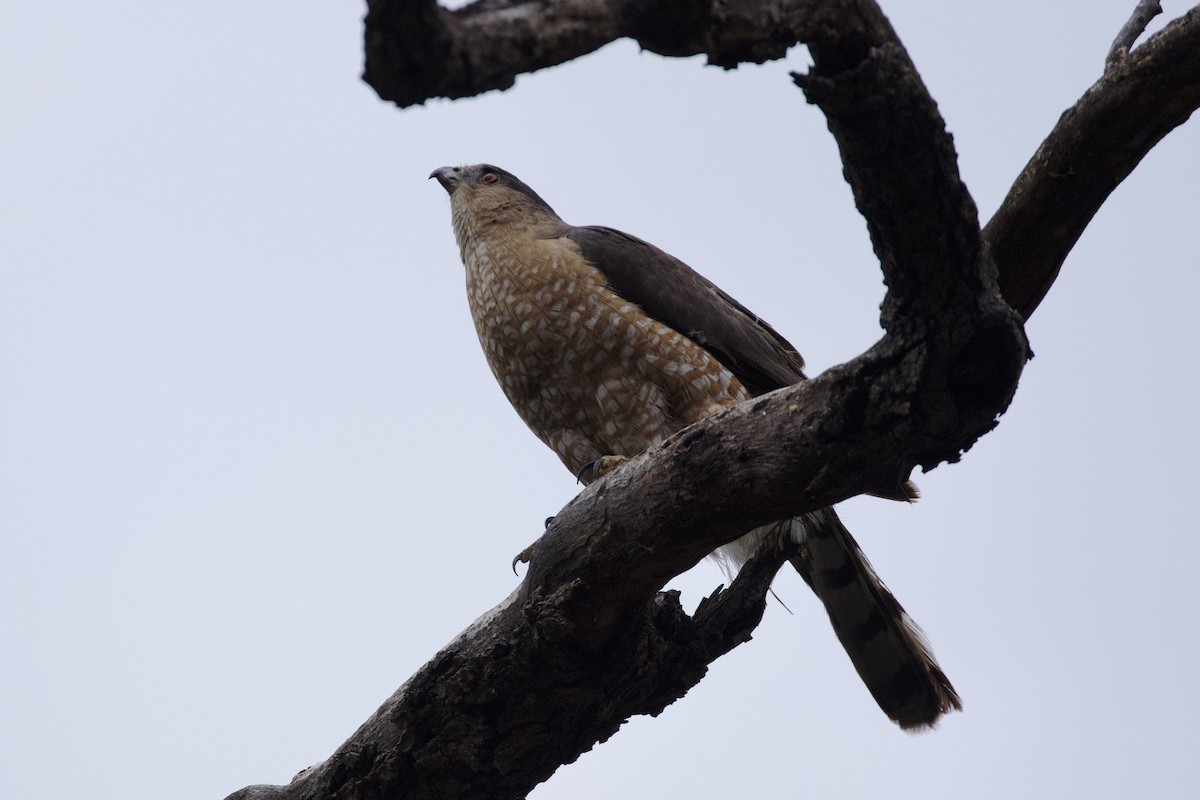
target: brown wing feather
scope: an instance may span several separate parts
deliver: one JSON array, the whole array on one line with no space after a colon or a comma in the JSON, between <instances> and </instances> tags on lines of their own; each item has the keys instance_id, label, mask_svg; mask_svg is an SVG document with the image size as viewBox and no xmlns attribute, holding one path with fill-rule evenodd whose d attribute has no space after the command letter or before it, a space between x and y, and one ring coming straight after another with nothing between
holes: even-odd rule
<instances>
[{"instance_id":1,"label":"brown wing feather","mask_svg":"<svg viewBox=\"0 0 1200 800\"><path fill-rule=\"evenodd\" d=\"M733 298L681 261L641 239L607 227L568 227L564 235L579 247L584 257L600 271L616 293L641 307L646 314L693 340L711 353L735 374L755 396L803 380L803 359L792 345L770 326Z\"/></svg>"}]
</instances>

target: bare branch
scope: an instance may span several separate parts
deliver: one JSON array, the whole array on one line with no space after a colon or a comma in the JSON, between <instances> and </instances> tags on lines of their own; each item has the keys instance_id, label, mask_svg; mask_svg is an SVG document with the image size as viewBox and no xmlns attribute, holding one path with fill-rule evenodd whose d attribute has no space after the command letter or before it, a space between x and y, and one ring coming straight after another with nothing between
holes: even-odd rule
<instances>
[{"instance_id":1,"label":"bare branch","mask_svg":"<svg viewBox=\"0 0 1200 800\"><path fill-rule=\"evenodd\" d=\"M761 619L771 579L797 546L766 541L725 592L719 589L702 603L691 619L681 610L677 592L659 594L622 622L620 633L600 654L574 647L572 633L580 610L563 601L570 592L538 596L523 602L529 581L445 648L407 682L329 759L298 774L288 786L250 786L230 796L229 800L323 800L327 798L403 798L417 800L451 797L522 798L556 769L612 735L630 715L656 714L702 679L710 662L747 640Z\"/></svg>"},{"instance_id":2,"label":"bare branch","mask_svg":"<svg viewBox=\"0 0 1200 800\"><path fill-rule=\"evenodd\" d=\"M1200 6L1165 27L1094 84L1063 116L1020 174L1003 203L984 229L984 238L999 269L999 285L1006 301L1028 319L1056 279L1064 260L1108 196L1127 177L1146 154L1169 132L1186 121L1200 104Z\"/></svg>"},{"instance_id":3,"label":"bare branch","mask_svg":"<svg viewBox=\"0 0 1200 800\"><path fill-rule=\"evenodd\" d=\"M987 294L983 282L994 282L994 273L977 269L981 246L976 208L957 171L957 157L942 118L898 39L881 17L878 38L889 40L872 46L853 69L825 78L828 49L814 46L814 74L793 76L808 98L824 112L841 152L845 175L852 188L859 211L863 214L890 290L883 308L883 326L892 331L901 315L915 323L952 308L971 308L970 299Z\"/></svg>"},{"instance_id":4,"label":"bare branch","mask_svg":"<svg viewBox=\"0 0 1200 800\"><path fill-rule=\"evenodd\" d=\"M1117 67L1121 60L1125 58L1135 42L1143 33L1151 20L1162 12L1161 4L1156 0L1140 0L1131 16L1122 27L1114 40L1106 57L1105 71L1108 72Z\"/></svg>"},{"instance_id":5,"label":"bare branch","mask_svg":"<svg viewBox=\"0 0 1200 800\"><path fill-rule=\"evenodd\" d=\"M620 0L565 0L549 3L526 0L482 0L454 11L440 7L435 0L369 0L365 26L365 80L382 97L404 107L438 96L458 98L512 86L517 75L567 61L597 49L620 36Z\"/></svg>"},{"instance_id":6,"label":"bare branch","mask_svg":"<svg viewBox=\"0 0 1200 800\"><path fill-rule=\"evenodd\" d=\"M668 56L708 55L709 63L731 69L741 63L758 63L783 57L788 49L821 27L840 29L853 36L856 18L880 16L873 3L856 0L763 0L721 3L708 0L518 0L483 0L454 11L439 7L435 0L369 0L365 26L365 80L384 99L406 107L434 97L458 98L513 86L516 76L568 61L624 36L635 40L645 50Z\"/></svg>"}]
</instances>

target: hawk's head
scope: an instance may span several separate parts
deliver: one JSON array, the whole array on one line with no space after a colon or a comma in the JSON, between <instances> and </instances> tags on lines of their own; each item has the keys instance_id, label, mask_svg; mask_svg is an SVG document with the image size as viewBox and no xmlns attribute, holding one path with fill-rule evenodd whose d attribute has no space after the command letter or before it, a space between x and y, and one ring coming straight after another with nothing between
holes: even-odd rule
<instances>
[{"instance_id":1,"label":"hawk's head","mask_svg":"<svg viewBox=\"0 0 1200 800\"><path fill-rule=\"evenodd\" d=\"M436 178L451 197L453 212L456 220L468 215L470 224L500 221L513 223L546 221L547 217L559 221L553 209L534 191L511 173L489 164L477 164L472 166L442 167L435 170L428 177Z\"/></svg>"}]
</instances>

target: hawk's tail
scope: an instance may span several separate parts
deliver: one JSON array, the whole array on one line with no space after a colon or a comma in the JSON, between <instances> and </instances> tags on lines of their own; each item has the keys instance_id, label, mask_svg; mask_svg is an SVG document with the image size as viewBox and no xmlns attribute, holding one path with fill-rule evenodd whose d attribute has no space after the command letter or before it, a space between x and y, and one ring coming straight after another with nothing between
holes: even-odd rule
<instances>
[{"instance_id":1,"label":"hawk's tail","mask_svg":"<svg viewBox=\"0 0 1200 800\"><path fill-rule=\"evenodd\" d=\"M904 730L931 728L944 713L962 708L960 699L935 659L923 633L874 572L868 560L831 507L785 524L803 527L803 552L791 562L825 605L834 630L866 686L884 712Z\"/></svg>"}]
</instances>

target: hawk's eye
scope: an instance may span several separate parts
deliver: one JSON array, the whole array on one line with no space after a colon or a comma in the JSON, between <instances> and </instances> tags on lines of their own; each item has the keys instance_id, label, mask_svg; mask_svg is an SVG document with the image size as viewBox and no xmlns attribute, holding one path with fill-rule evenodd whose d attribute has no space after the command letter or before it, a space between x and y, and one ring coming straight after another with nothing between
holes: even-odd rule
<instances>
[{"instance_id":1,"label":"hawk's eye","mask_svg":"<svg viewBox=\"0 0 1200 800\"><path fill-rule=\"evenodd\" d=\"M489 172L484 174L479 178L479 182L483 184L492 184L498 181L498 175L493 172Z\"/></svg>"}]
</instances>

